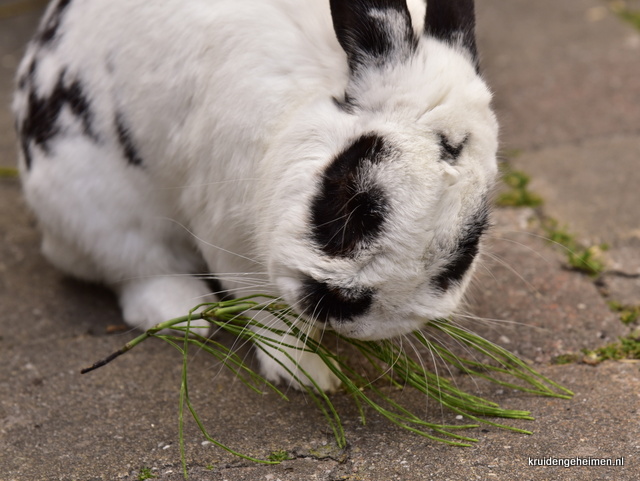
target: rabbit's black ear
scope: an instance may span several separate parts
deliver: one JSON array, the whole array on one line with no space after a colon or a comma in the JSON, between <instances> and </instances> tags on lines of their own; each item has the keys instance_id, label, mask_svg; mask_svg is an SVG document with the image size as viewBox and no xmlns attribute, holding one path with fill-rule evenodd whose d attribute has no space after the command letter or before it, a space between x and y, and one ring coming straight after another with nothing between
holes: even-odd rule
<instances>
[{"instance_id":1,"label":"rabbit's black ear","mask_svg":"<svg viewBox=\"0 0 640 481\"><path fill-rule=\"evenodd\" d=\"M475 21L474 0L428 0L425 21L425 34L447 42L460 45L468 50L477 69L478 67L478 59L475 36Z\"/></svg>"},{"instance_id":2,"label":"rabbit's black ear","mask_svg":"<svg viewBox=\"0 0 640 481\"><path fill-rule=\"evenodd\" d=\"M338 40L347 55L349 66L352 73L356 72L362 67L382 65L392 60L400 60L406 58L415 49L416 39L412 28L410 14L405 0L330 0L331 12L335 32Z\"/></svg>"}]
</instances>

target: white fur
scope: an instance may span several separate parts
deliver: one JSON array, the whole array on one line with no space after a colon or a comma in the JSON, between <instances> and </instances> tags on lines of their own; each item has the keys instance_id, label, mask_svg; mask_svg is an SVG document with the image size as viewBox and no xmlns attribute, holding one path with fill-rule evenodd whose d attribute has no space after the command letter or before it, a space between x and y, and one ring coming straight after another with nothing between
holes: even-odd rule
<instances>
[{"instance_id":1,"label":"white fur","mask_svg":"<svg viewBox=\"0 0 640 481\"><path fill-rule=\"evenodd\" d=\"M29 171L21 164L25 193L41 224L44 254L58 267L81 278L107 283L118 292L126 321L143 329L184 313L205 299L208 289L202 281L184 274L208 271L226 276L223 285L244 295L254 291L277 295L296 305L300 273L347 287L353 285L375 288L379 294L370 314L355 322L331 326L343 334L364 339L384 338L409 332L431 318L449 315L459 303L470 274L459 287L438 295L429 284L458 238L463 223L489 190L496 171L497 126L489 106L491 95L463 49L421 36L411 61L390 63L381 69L366 69L350 79L346 58L333 32L328 0L162 0L74 0L65 13L60 36L50 48L29 48L18 76L24 74L34 56L39 60L33 87L41 96L51 92L62 70L81 80L90 101L97 141L82 134L78 118L63 111L65 131L50 142L49 153L33 147L33 166ZM387 187L392 210L383 235L367 255L355 258L329 258L310 243L308 208L324 168L351 140L368 131L386 135L400 150L402 158L373 167L370 178ZM144 166L127 165L112 121L117 111L124 116ZM337 380L313 353L292 352L324 390L337 388ZM457 142L470 133L471 140L455 166L439 161L438 132ZM274 380L291 378L277 362L259 351L265 375ZM331 98L343 98L345 90L357 99L357 110L352 114L338 109ZM26 114L28 95L19 89L13 105L19 125ZM415 30L421 31L424 3L409 1ZM242 277L230 274L255 273L256 287L248 292Z\"/></svg>"}]
</instances>

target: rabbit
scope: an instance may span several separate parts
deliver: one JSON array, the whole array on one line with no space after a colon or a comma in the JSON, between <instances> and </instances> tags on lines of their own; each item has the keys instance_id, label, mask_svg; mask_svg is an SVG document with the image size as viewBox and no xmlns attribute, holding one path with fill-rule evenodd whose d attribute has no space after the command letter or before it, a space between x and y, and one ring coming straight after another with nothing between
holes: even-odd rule
<instances>
[{"instance_id":1,"label":"rabbit","mask_svg":"<svg viewBox=\"0 0 640 481\"><path fill-rule=\"evenodd\" d=\"M53 265L76 278L108 285L117 294L125 322L141 330L186 313L196 304L217 298L202 273L218 278L225 292L238 296L259 293L277 296L309 320L306 331L315 340L327 329L355 339L378 340L410 333L432 318L447 317L457 310L472 276L490 220L490 195L497 171L498 124L491 107L492 94L479 73L473 0L340 0L91 0L55 0L50 4L18 70L13 105L20 147L19 166L25 197L42 231L42 253ZM285 333L282 349L255 350L265 378L302 388L311 381L297 369L291 358L326 392L339 388L339 378L312 352L297 349L302 342ZM258 313L262 324L283 328L280 320Z\"/></svg>"}]
</instances>

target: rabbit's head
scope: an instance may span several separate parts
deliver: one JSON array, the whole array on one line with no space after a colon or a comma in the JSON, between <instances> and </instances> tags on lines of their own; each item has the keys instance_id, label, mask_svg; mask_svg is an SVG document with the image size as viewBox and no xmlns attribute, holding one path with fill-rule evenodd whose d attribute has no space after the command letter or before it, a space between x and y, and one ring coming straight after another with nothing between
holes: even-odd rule
<instances>
[{"instance_id":1,"label":"rabbit's head","mask_svg":"<svg viewBox=\"0 0 640 481\"><path fill-rule=\"evenodd\" d=\"M353 339L382 339L409 332L431 319L450 315L457 308L470 279L489 220L489 194L496 176L497 123L490 107L491 94L478 73L472 0L429 0L422 31L416 33L405 0L350 1L331 0L331 11L336 37L345 54L349 73L344 95L321 102L308 117L291 128L277 155L283 157L281 179L270 203L272 213L265 218L270 273L284 299L307 317Z\"/></svg>"}]
</instances>

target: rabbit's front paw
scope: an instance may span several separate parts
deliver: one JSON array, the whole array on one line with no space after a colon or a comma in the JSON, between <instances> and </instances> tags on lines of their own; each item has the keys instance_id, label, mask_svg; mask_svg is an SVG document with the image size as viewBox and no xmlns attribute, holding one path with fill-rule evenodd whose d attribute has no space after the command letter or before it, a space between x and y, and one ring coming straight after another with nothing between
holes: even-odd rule
<instances>
[{"instance_id":1,"label":"rabbit's front paw","mask_svg":"<svg viewBox=\"0 0 640 481\"><path fill-rule=\"evenodd\" d=\"M300 390L305 390L305 386L311 386L321 391L328 392L336 392L341 384L340 380L317 353L293 348L287 348L281 347L282 351L268 348L268 353L258 348L258 356L262 373L270 381L295 387ZM336 366L335 361L330 360Z\"/></svg>"},{"instance_id":2,"label":"rabbit's front paw","mask_svg":"<svg viewBox=\"0 0 640 481\"><path fill-rule=\"evenodd\" d=\"M119 286L120 302L122 306L125 320L129 325L144 330L151 328L159 323L180 317L187 316L192 308L196 305L211 300L209 289L203 281L190 277L156 277L150 278L133 280L123 283ZM202 335L207 335L210 325L207 321L200 319L194 319L188 323L195 333ZM162 334L176 333L176 331L162 330ZM185 327L187 323L176 324L181 327Z\"/></svg>"}]
</instances>

